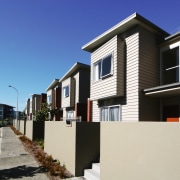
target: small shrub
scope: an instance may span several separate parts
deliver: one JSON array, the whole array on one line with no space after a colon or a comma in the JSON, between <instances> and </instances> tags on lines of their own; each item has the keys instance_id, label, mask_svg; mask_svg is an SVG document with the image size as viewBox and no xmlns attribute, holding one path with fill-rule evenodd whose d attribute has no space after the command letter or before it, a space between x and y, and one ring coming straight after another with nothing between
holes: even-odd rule
<instances>
[{"instance_id":1,"label":"small shrub","mask_svg":"<svg viewBox=\"0 0 180 180\"><path fill-rule=\"evenodd\" d=\"M35 143L41 147L43 150L44 148L44 140L42 139L37 139L36 138Z\"/></svg>"}]
</instances>

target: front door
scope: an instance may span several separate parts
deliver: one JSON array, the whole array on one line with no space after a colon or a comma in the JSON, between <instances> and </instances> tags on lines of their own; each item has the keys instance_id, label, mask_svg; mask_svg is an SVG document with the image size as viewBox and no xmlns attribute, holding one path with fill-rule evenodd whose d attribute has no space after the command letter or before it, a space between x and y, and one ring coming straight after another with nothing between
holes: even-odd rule
<instances>
[{"instance_id":1,"label":"front door","mask_svg":"<svg viewBox=\"0 0 180 180\"><path fill-rule=\"evenodd\" d=\"M163 109L163 121L170 122L179 122L179 113L180 115L179 110L179 105L173 105L169 106L164 106Z\"/></svg>"}]
</instances>

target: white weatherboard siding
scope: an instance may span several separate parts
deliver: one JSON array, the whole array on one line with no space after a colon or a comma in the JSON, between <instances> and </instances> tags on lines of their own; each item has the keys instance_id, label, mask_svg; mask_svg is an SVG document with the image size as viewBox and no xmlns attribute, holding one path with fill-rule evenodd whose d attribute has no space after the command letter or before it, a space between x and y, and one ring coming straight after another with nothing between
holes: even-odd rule
<instances>
[{"instance_id":1,"label":"white weatherboard siding","mask_svg":"<svg viewBox=\"0 0 180 180\"><path fill-rule=\"evenodd\" d=\"M71 91L70 87L71 83L71 78L69 78L65 80L62 82L62 108L67 107L71 106L70 105L70 89ZM63 93L63 89L65 86L69 86L69 96L68 97L64 97Z\"/></svg>"},{"instance_id":2,"label":"white weatherboard siding","mask_svg":"<svg viewBox=\"0 0 180 180\"><path fill-rule=\"evenodd\" d=\"M92 121L95 122L99 122L100 120L100 113L98 105L98 101L92 101Z\"/></svg>"},{"instance_id":3,"label":"white weatherboard siding","mask_svg":"<svg viewBox=\"0 0 180 180\"><path fill-rule=\"evenodd\" d=\"M74 95L75 95L74 92L75 94L74 90L75 92L74 87L74 79L70 77L71 78L69 78L62 82L62 108L66 107L70 107L74 106L74 98L75 100ZM68 97L64 97L63 94L63 87L68 86L69 84L69 95Z\"/></svg>"},{"instance_id":4,"label":"white weatherboard siding","mask_svg":"<svg viewBox=\"0 0 180 180\"><path fill-rule=\"evenodd\" d=\"M138 121L139 119L139 95L138 83L139 83L138 77L139 71L139 34L140 33L136 32L129 36L125 39L126 43L126 56L127 54L126 61L126 105L122 105L122 121Z\"/></svg>"},{"instance_id":5,"label":"white weatherboard siding","mask_svg":"<svg viewBox=\"0 0 180 180\"><path fill-rule=\"evenodd\" d=\"M104 98L118 96L122 96L124 91L123 90L123 84L121 84L122 90L116 90L118 89L118 85L117 81L118 77L117 76L122 77L123 75L123 70L118 69L117 64L117 49L119 38L116 36L110 40L95 51L91 54L91 95L90 93L91 100L103 99ZM93 77L93 64L103 58L112 53L113 57L113 74L112 76L105 79L94 82ZM119 83L123 83L123 78L121 79L119 79Z\"/></svg>"},{"instance_id":6,"label":"white weatherboard siding","mask_svg":"<svg viewBox=\"0 0 180 180\"><path fill-rule=\"evenodd\" d=\"M143 89L156 86L159 84L159 50L157 43L157 36L151 32L141 27L137 27L121 35L116 36L104 44L91 54L91 99L93 102L93 106L92 110L93 118L92 116L93 121L99 121L100 117L100 113L98 105L98 100L106 99L110 99L114 97L119 97L120 102L121 106L121 113L122 121L159 121L159 116L158 114L160 105L158 99L149 98L144 95ZM113 76L106 79L95 82L93 82L93 64L103 57L111 53L112 52L114 57L113 66ZM121 101L124 96L125 102L121 104Z\"/></svg>"},{"instance_id":7,"label":"white weatherboard siding","mask_svg":"<svg viewBox=\"0 0 180 180\"><path fill-rule=\"evenodd\" d=\"M50 103L52 108L54 108L55 94L55 93L54 89L49 89L51 90L47 91L47 97L50 96L51 96L51 102L47 102Z\"/></svg>"},{"instance_id":8,"label":"white weatherboard siding","mask_svg":"<svg viewBox=\"0 0 180 180\"><path fill-rule=\"evenodd\" d=\"M52 97L52 89L51 89L47 91L47 97L50 96Z\"/></svg>"}]
</instances>

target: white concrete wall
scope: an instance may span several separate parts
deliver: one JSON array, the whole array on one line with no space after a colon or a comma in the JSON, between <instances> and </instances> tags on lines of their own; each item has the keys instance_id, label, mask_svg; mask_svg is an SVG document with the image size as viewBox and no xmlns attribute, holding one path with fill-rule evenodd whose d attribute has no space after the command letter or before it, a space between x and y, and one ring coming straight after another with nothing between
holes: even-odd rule
<instances>
[{"instance_id":1,"label":"white concrete wall","mask_svg":"<svg viewBox=\"0 0 180 180\"><path fill-rule=\"evenodd\" d=\"M26 135L31 141L33 138L33 121L32 120L28 120L27 122L26 120Z\"/></svg>"},{"instance_id":2,"label":"white concrete wall","mask_svg":"<svg viewBox=\"0 0 180 180\"><path fill-rule=\"evenodd\" d=\"M180 165L180 154L179 156L180 148L180 123L153 122L132 122L134 123L126 122L101 122L100 138L101 138L100 156L101 180L111 180L109 179L118 180L133 180L180 180L180 173L179 169Z\"/></svg>"},{"instance_id":3,"label":"white concrete wall","mask_svg":"<svg viewBox=\"0 0 180 180\"><path fill-rule=\"evenodd\" d=\"M75 151L76 143L75 145L76 131L76 123L73 122L72 128L67 126L65 121L46 121L45 124L45 134L44 143L45 141L44 149L46 153L53 156L54 159L58 159L63 165L64 162L67 168L71 173L75 174Z\"/></svg>"},{"instance_id":4,"label":"white concrete wall","mask_svg":"<svg viewBox=\"0 0 180 180\"><path fill-rule=\"evenodd\" d=\"M24 125L25 121L23 120L18 120L20 123L20 131L23 135L24 133Z\"/></svg>"}]
</instances>

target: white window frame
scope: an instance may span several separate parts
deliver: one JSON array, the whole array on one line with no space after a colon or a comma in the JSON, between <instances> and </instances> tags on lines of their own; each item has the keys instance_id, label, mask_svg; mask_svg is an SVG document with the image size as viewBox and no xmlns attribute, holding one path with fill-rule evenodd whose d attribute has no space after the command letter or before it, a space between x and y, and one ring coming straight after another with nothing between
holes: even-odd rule
<instances>
[{"instance_id":1,"label":"white window frame","mask_svg":"<svg viewBox=\"0 0 180 180\"><path fill-rule=\"evenodd\" d=\"M63 88L63 97L66 98L64 97L69 97L69 85L65 86ZM67 87L68 89L68 94L67 91Z\"/></svg>"},{"instance_id":2,"label":"white window frame","mask_svg":"<svg viewBox=\"0 0 180 180\"><path fill-rule=\"evenodd\" d=\"M98 81L106 78L112 75L113 75L113 53L111 53L109 54L96 62L93 64L93 79L94 81ZM102 74L103 72L103 62L109 57L111 57L111 63L110 72L104 75Z\"/></svg>"},{"instance_id":3,"label":"white window frame","mask_svg":"<svg viewBox=\"0 0 180 180\"><path fill-rule=\"evenodd\" d=\"M179 64L176 66L172 67L168 69L165 70L169 70L175 68L179 68L179 69L179 72L180 70L179 65L180 67L180 42L175 42L177 43L174 43L170 45L164 46L166 47L161 48L160 53L160 84L163 85L164 85L163 78L164 80L163 73L162 65L163 63L162 54L166 51L171 50L175 48L179 48ZM180 77L179 78L179 83L180 81ZM179 77L180 75L180 71L179 73Z\"/></svg>"},{"instance_id":4,"label":"white window frame","mask_svg":"<svg viewBox=\"0 0 180 180\"><path fill-rule=\"evenodd\" d=\"M47 98L47 102L48 104L52 103L52 95L48 95Z\"/></svg>"},{"instance_id":5,"label":"white window frame","mask_svg":"<svg viewBox=\"0 0 180 180\"><path fill-rule=\"evenodd\" d=\"M104 106L100 108L100 121L112 121L113 123L113 121L109 119L110 115L110 109L114 107L119 107L119 113L118 117L119 115L119 120L116 121L121 121L121 113L122 115L121 105L113 105L111 106ZM108 116L107 120L102 120L102 113L101 113L103 108L104 109L107 108L108 110Z\"/></svg>"},{"instance_id":6,"label":"white window frame","mask_svg":"<svg viewBox=\"0 0 180 180\"><path fill-rule=\"evenodd\" d=\"M73 119L74 117L74 111L72 110L68 111L66 111L66 115L67 119Z\"/></svg>"}]
</instances>

